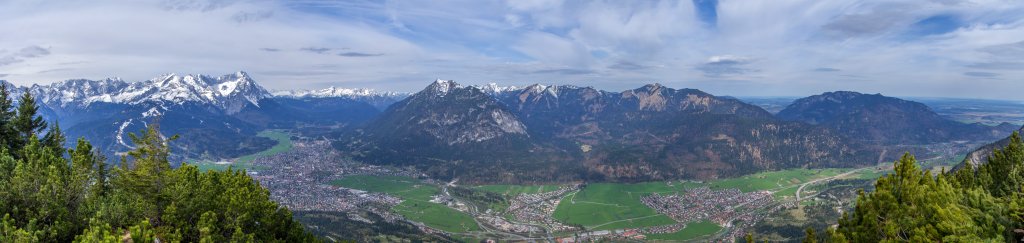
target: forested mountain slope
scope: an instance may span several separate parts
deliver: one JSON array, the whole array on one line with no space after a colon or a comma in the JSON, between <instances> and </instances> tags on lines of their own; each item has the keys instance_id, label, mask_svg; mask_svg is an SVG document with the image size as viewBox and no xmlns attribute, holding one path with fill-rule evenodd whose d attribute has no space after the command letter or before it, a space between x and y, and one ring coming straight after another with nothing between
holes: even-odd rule
<instances>
[{"instance_id":1,"label":"forested mountain slope","mask_svg":"<svg viewBox=\"0 0 1024 243\"><path fill-rule=\"evenodd\" d=\"M780 119L798 121L825 126L851 138L873 144L887 145L906 144L917 145L957 140L990 141L999 139L1017 127L1007 124L993 127L980 124L965 124L944 118L922 103L883 96L879 94L873 95L847 91L836 91L808 97L797 100L777 114Z\"/></svg>"},{"instance_id":2,"label":"forested mountain slope","mask_svg":"<svg viewBox=\"0 0 1024 243\"><path fill-rule=\"evenodd\" d=\"M587 87L534 85L520 89L494 89L486 91L480 87L462 86L450 81L439 80L420 92L392 106L365 126L345 136L337 147L352 153L359 159L383 164L416 165L434 176L472 181L508 182L525 181L640 181L679 178L714 178L768 170L799 167L853 166L874 163L878 154L829 130L804 123L780 121L761 108L734 99L717 97L694 89L677 90L655 84L621 92L608 92Z\"/></svg>"}]
</instances>

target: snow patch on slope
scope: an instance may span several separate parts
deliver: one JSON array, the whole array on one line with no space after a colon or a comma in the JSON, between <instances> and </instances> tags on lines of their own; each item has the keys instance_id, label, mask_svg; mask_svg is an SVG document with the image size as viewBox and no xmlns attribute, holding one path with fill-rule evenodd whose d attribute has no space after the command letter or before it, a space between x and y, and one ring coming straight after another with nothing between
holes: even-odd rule
<instances>
[{"instance_id":1,"label":"snow patch on slope","mask_svg":"<svg viewBox=\"0 0 1024 243\"><path fill-rule=\"evenodd\" d=\"M121 124L117 132L116 137L118 144L122 145L130 149L135 149L134 147L127 144L124 140L124 131L133 121L133 119L129 119Z\"/></svg>"},{"instance_id":2,"label":"snow patch on slope","mask_svg":"<svg viewBox=\"0 0 1024 243\"><path fill-rule=\"evenodd\" d=\"M141 113L144 118L153 117L157 117L162 115L162 113L157 107L153 107L151 108L145 112Z\"/></svg>"}]
</instances>

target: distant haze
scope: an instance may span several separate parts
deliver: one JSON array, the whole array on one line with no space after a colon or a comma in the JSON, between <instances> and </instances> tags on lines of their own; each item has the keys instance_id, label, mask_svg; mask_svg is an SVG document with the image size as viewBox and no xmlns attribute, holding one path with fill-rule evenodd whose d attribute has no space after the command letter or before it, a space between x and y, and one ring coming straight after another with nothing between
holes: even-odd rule
<instances>
[{"instance_id":1,"label":"distant haze","mask_svg":"<svg viewBox=\"0 0 1024 243\"><path fill-rule=\"evenodd\" d=\"M417 91L436 78L453 79L469 86L493 82L521 86L533 83L568 84L611 90L623 90L657 82L674 88L696 88L718 95L751 96L803 96L836 90L849 90L893 96L952 97L1021 100L1024 83L1024 0L950 0L846 1L795 0L752 1L732 0L657 1L561 1L537 0L477 1L165 0L32 1L10 0L0 2L0 31L7 34L0 38L0 78L23 86L75 78L101 79L114 76L133 81L149 79L167 73L221 74L244 70L269 89L322 88L330 86L374 88L379 90Z\"/></svg>"}]
</instances>

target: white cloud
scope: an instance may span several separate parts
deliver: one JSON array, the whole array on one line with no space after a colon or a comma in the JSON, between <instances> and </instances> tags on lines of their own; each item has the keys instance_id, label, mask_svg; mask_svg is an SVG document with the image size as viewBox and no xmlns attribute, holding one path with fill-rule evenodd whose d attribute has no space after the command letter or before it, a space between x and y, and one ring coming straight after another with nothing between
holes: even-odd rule
<instances>
[{"instance_id":1,"label":"white cloud","mask_svg":"<svg viewBox=\"0 0 1024 243\"><path fill-rule=\"evenodd\" d=\"M513 48L540 61L551 64L576 67L586 65L590 60L590 55L584 47L579 44L567 39L551 34L543 32L530 32L524 34L520 42Z\"/></svg>"},{"instance_id":2,"label":"white cloud","mask_svg":"<svg viewBox=\"0 0 1024 243\"><path fill-rule=\"evenodd\" d=\"M455 79L468 84L494 81L515 84L555 81L618 90L656 81L675 87L700 88L716 94L743 95L800 95L842 89L898 95L959 96L982 96L992 98L1016 98L1024 87L1021 44L1024 40L1024 2L1009 0L952 0L844 1L788 0L769 1L719 0L716 26L702 24L691 1L552 1L544 0L427 2L423 1L147 0L44 1L0 0L0 30L17 38L0 38L0 71L4 78L20 84L56 81L71 78L102 78L117 75L129 80L147 79L164 72L220 74L244 69L270 88L311 88L329 85L357 86L412 91L435 77ZM914 23L941 14L957 21L952 31L931 35L914 34ZM977 77L989 76L987 85L977 85ZM19 54L25 48L49 53Z\"/></svg>"},{"instance_id":3,"label":"white cloud","mask_svg":"<svg viewBox=\"0 0 1024 243\"><path fill-rule=\"evenodd\" d=\"M7 54L9 53L0 52L0 66L8 65L25 61L27 59L36 58L51 54L48 49L33 45L31 46L25 47L17 51Z\"/></svg>"}]
</instances>

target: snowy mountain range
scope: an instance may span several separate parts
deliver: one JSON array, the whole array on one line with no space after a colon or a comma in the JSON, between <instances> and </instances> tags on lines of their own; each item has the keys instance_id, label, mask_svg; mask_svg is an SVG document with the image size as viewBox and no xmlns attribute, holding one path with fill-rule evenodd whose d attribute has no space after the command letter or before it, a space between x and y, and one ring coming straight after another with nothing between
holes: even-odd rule
<instances>
[{"instance_id":1,"label":"snowy mountain range","mask_svg":"<svg viewBox=\"0 0 1024 243\"><path fill-rule=\"evenodd\" d=\"M305 98L319 98L342 97L352 98L371 97L405 97L408 93L392 92L379 92L368 89L350 89L333 87L317 90L290 90L270 92L258 84L244 71L217 77L191 74L183 75L171 73L148 80L137 82L129 82L116 78L97 80L73 79L46 85L33 85L27 89L41 101L52 108L86 107L96 102L136 105L140 104L179 105L186 103L208 104L222 109L230 114L238 113L245 104L259 106L259 100L276 97Z\"/></svg>"},{"instance_id":2,"label":"snowy mountain range","mask_svg":"<svg viewBox=\"0 0 1024 243\"><path fill-rule=\"evenodd\" d=\"M97 144L108 156L132 147L126 141L127 133L138 131L149 122L159 120L166 133L184 135L178 150L185 158L206 157L210 159L230 158L238 155L260 150L273 145L269 139L254 136L258 131L269 128L292 127L298 124L332 126L337 127L360 122L378 113L392 103L405 98L408 94L396 92L378 92L367 89L347 89L334 87L318 90L270 91L261 86L243 71L219 76L171 73L148 80L131 82L116 78L97 80L75 79L27 87L18 87L4 81L15 98L28 91L38 100L43 117L52 122L57 122L73 137L85 137Z\"/></svg>"},{"instance_id":3,"label":"snowy mountain range","mask_svg":"<svg viewBox=\"0 0 1024 243\"><path fill-rule=\"evenodd\" d=\"M306 98L309 97L323 98L330 97L356 97L379 96L405 96L409 95L408 93L398 92L380 92L372 89L358 88L341 88L332 86L324 89L302 90L280 90L271 92L274 96L281 97Z\"/></svg>"}]
</instances>

